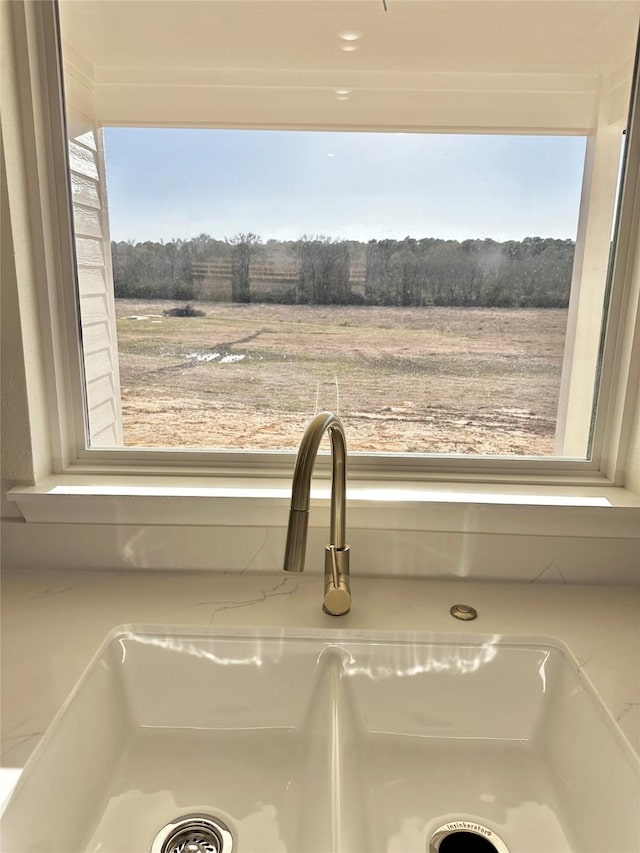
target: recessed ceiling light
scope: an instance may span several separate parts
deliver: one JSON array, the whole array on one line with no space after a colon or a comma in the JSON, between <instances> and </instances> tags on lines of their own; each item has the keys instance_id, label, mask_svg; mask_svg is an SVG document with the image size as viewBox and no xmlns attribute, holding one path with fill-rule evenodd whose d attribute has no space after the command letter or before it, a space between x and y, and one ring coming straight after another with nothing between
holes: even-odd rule
<instances>
[{"instance_id":1,"label":"recessed ceiling light","mask_svg":"<svg viewBox=\"0 0 640 853\"><path fill-rule=\"evenodd\" d=\"M351 94L352 90L347 88L338 88L334 90L334 91L337 96L347 96Z\"/></svg>"},{"instance_id":2,"label":"recessed ceiling light","mask_svg":"<svg viewBox=\"0 0 640 853\"><path fill-rule=\"evenodd\" d=\"M345 41L349 42L356 41L362 37L362 33L359 31L348 31L346 30L338 32L339 38Z\"/></svg>"},{"instance_id":3,"label":"recessed ceiling light","mask_svg":"<svg viewBox=\"0 0 640 853\"><path fill-rule=\"evenodd\" d=\"M340 45L341 49L345 52L353 52L358 50L358 45L351 43L348 43Z\"/></svg>"}]
</instances>

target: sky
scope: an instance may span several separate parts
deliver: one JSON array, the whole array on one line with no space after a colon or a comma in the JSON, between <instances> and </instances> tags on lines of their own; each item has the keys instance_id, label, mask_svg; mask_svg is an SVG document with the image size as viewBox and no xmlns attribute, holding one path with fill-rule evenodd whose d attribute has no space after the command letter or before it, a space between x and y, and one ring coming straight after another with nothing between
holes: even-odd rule
<instances>
[{"instance_id":1,"label":"sky","mask_svg":"<svg viewBox=\"0 0 640 853\"><path fill-rule=\"evenodd\" d=\"M586 137L344 132L131 128L105 128L105 145L110 228L112 240L153 241L191 238L203 232L219 239L250 231L265 239L294 240L305 234L357 240L414 237L435 237L447 239L491 238L500 241L534 236L576 239Z\"/></svg>"}]
</instances>

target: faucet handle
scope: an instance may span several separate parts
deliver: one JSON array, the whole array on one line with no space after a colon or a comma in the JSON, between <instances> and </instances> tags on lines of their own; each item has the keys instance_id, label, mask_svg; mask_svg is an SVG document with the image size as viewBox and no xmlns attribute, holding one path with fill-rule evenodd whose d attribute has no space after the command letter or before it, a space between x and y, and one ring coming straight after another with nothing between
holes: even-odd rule
<instances>
[{"instance_id":1,"label":"faucet handle","mask_svg":"<svg viewBox=\"0 0 640 853\"><path fill-rule=\"evenodd\" d=\"M333 545L326 545L325 550L325 586L323 602L323 610L331 615L338 616L347 613L351 607L351 597L349 567L349 560L350 550L348 544L341 548L337 548Z\"/></svg>"},{"instance_id":2,"label":"faucet handle","mask_svg":"<svg viewBox=\"0 0 640 853\"><path fill-rule=\"evenodd\" d=\"M351 593L345 586L333 587L326 588L323 601L323 610L330 615L337 616L346 614L351 609Z\"/></svg>"}]
</instances>

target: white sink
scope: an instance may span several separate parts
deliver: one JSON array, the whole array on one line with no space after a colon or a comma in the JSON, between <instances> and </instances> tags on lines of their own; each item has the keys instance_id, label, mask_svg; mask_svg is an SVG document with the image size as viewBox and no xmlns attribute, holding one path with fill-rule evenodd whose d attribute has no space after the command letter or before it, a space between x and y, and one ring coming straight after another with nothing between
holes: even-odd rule
<instances>
[{"instance_id":1,"label":"white sink","mask_svg":"<svg viewBox=\"0 0 640 853\"><path fill-rule=\"evenodd\" d=\"M519 641L515 638L464 639L451 635L379 634L347 631L305 632L180 631L134 627L117 630L107 639L27 765L2 819L3 853L97 851L101 853L146 853L162 827L188 814L206 814L223 821L233 837L233 851L245 852L427 853L430 838L444 825L467 833L464 838L485 837L515 853L581 852L636 853L640 848L638 812L640 777L638 760L569 655L553 641Z\"/></svg>"}]
</instances>

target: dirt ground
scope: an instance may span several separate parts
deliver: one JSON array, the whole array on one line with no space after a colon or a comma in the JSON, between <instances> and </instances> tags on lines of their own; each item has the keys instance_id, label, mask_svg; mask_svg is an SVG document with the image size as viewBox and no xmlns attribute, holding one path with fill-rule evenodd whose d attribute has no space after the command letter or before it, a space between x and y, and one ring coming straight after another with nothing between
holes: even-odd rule
<instances>
[{"instance_id":1,"label":"dirt ground","mask_svg":"<svg viewBox=\"0 0 640 853\"><path fill-rule=\"evenodd\" d=\"M552 453L567 311L544 309L407 308L197 304L206 317L184 318L166 317L162 312L176 303L120 300L116 302L125 445L207 448L297 449L304 427L317 410L336 410L344 420L349 451L486 454L495 455L548 455Z\"/></svg>"}]
</instances>

